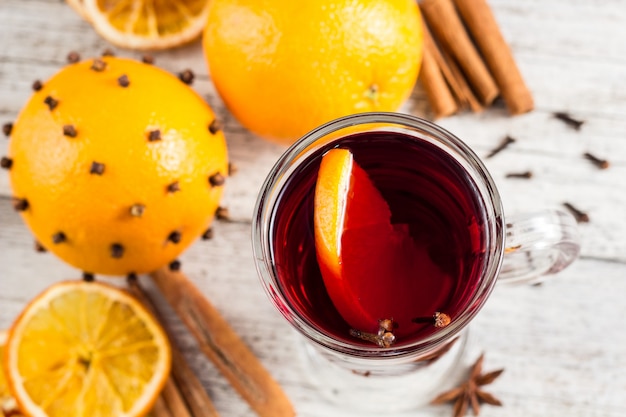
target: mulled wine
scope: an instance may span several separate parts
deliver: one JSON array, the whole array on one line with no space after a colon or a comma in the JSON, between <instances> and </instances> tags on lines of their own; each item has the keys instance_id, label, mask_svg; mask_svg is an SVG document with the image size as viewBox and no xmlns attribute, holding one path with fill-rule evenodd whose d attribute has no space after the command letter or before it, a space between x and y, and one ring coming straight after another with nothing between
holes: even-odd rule
<instances>
[{"instance_id":1,"label":"mulled wine","mask_svg":"<svg viewBox=\"0 0 626 417\"><path fill-rule=\"evenodd\" d=\"M447 314L452 320L468 308L479 288L486 260L487 234L484 224L488 222L483 203L479 199L474 181L460 163L437 143L414 136L390 130L373 130L345 136L316 149L291 174L280 191L269 224L272 262L278 285L277 289L292 309L319 331L336 339L356 343L368 343L355 339L351 333L352 328L344 319L329 296L317 261L314 238L313 215L315 186L321 159L325 152L334 147L349 149L357 162L366 172L389 206L392 214L391 223L406 225L415 244L407 255L415 257L415 271L399 282L381 274L364 274L362 280L366 294L389 306L389 316L379 319L394 319L396 344L412 343L439 330L420 318L431 317L437 312ZM376 323L372 323L372 328L356 330L369 332L376 331Z\"/></svg>"}]
</instances>

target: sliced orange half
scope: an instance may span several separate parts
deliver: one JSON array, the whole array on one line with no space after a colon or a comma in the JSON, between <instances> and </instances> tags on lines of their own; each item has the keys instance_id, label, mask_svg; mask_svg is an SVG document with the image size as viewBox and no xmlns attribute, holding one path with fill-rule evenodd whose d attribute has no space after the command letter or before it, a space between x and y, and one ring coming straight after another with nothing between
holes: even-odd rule
<instances>
[{"instance_id":1,"label":"sliced orange half","mask_svg":"<svg viewBox=\"0 0 626 417\"><path fill-rule=\"evenodd\" d=\"M170 48L184 44L197 38L203 30L207 17L209 1L205 0L82 0L86 17L101 36L118 47L142 50L154 50Z\"/></svg>"},{"instance_id":2,"label":"sliced orange half","mask_svg":"<svg viewBox=\"0 0 626 417\"><path fill-rule=\"evenodd\" d=\"M5 374L5 370L2 361L0 360L0 415L16 417L21 417L22 415L17 407L17 403L10 392ZM0 331L0 359L3 358L7 336L7 331Z\"/></svg>"},{"instance_id":3,"label":"sliced orange half","mask_svg":"<svg viewBox=\"0 0 626 417\"><path fill-rule=\"evenodd\" d=\"M398 326L395 331L396 337L403 337L411 334L416 328L412 321L417 306L430 296L423 289L432 282L443 282L442 273L429 257L427 249L423 244L416 243L410 234L408 224L392 224L389 206L365 170L356 163L350 151L345 149L332 149L323 156L317 178L314 201L314 226L316 254L326 289L337 310L352 328L367 332L377 332L379 320L392 319Z\"/></svg>"},{"instance_id":4,"label":"sliced orange half","mask_svg":"<svg viewBox=\"0 0 626 417\"><path fill-rule=\"evenodd\" d=\"M76 416L105 417L115 416L126 417L145 415L158 396L169 374L171 358L169 343L162 328L138 301L120 289L100 283L74 281L57 284L49 288L30 303L13 325L6 343L5 364L10 389L20 408L27 415L37 417L72 417Z\"/></svg>"}]
</instances>

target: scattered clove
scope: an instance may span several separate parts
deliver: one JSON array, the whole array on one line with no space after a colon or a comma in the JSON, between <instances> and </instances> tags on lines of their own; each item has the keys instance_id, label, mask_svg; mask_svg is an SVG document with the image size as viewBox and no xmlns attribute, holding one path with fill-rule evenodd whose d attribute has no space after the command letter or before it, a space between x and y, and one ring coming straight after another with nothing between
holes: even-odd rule
<instances>
[{"instance_id":1,"label":"scattered clove","mask_svg":"<svg viewBox=\"0 0 626 417\"><path fill-rule=\"evenodd\" d=\"M32 90L35 91L40 91L43 87L43 85L41 81L39 80L35 80L32 85Z\"/></svg>"},{"instance_id":2,"label":"scattered clove","mask_svg":"<svg viewBox=\"0 0 626 417\"><path fill-rule=\"evenodd\" d=\"M13 160L10 158L6 157L2 157L0 160L0 167L4 169L11 169L11 168L13 165Z\"/></svg>"},{"instance_id":3,"label":"scattered clove","mask_svg":"<svg viewBox=\"0 0 626 417\"><path fill-rule=\"evenodd\" d=\"M24 211L28 209L29 208L29 204L28 200L21 198L13 198L12 201L14 209L14 210L19 211Z\"/></svg>"},{"instance_id":4,"label":"scattered clove","mask_svg":"<svg viewBox=\"0 0 626 417\"><path fill-rule=\"evenodd\" d=\"M59 103L58 100L57 100L50 96L48 96L44 99L44 103L48 106L50 111L52 111L57 107Z\"/></svg>"},{"instance_id":5,"label":"scattered clove","mask_svg":"<svg viewBox=\"0 0 626 417\"><path fill-rule=\"evenodd\" d=\"M195 77L193 71L189 69L185 69L180 73L178 75L180 80L185 83L185 84L190 85L192 84Z\"/></svg>"},{"instance_id":6,"label":"scattered clove","mask_svg":"<svg viewBox=\"0 0 626 417\"><path fill-rule=\"evenodd\" d=\"M105 165L102 163L97 162L93 161L91 166L90 169L90 174L94 174L101 175L104 173L105 169Z\"/></svg>"},{"instance_id":7,"label":"scattered clove","mask_svg":"<svg viewBox=\"0 0 626 417\"><path fill-rule=\"evenodd\" d=\"M224 185L225 181L225 177L220 173L218 172L209 177L209 183L210 183L212 187L220 186Z\"/></svg>"},{"instance_id":8,"label":"scattered clove","mask_svg":"<svg viewBox=\"0 0 626 417\"><path fill-rule=\"evenodd\" d=\"M126 74L122 74L117 80L119 85L124 88L128 87L130 84L130 82L128 77Z\"/></svg>"},{"instance_id":9,"label":"scattered clove","mask_svg":"<svg viewBox=\"0 0 626 417\"><path fill-rule=\"evenodd\" d=\"M566 202L562 204L574 217L578 223L588 223L590 220L589 215L572 205L571 203Z\"/></svg>"},{"instance_id":10,"label":"scattered clove","mask_svg":"<svg viewBox=\"0 0 626 417\"><path fill-rule=\"evenodd\" d=\"M181 267L181 262L178 260L173 260L168 266L171 271L179 271Z\"/></svg>"},{"instance_id":11,"label":"scattered clove","mask_svg":"<svg viewBox=\"0 0 626 417\"><path fill-rule=\"evenodd\" d=\"M148 54L144 54L142 57L142 62L148 64L154 64L154 58L152 55Z\"/></svg>"},{"instance_id":12,"label":"scattered clove","mask_svg":"<svg viewBox=\"0 0 626 417\"><path fill-rule=\"evenodd\" d=\"M172 231L168 236L167 240L175 244L176 244L180 243L182 236L180 232L178 231Z\"/></svg>"},{"instance_id":13,"label":"scattered clove","mask_svg":"<svg viewBox=\"0 0 626 417\"><path fill-rule=\"evenodd\" d=\"M161 140L161 131L158 129L153 130L149 131L148 136L148 140L151 142L157 141Z\"/></svg>"},{"instance_id":14,"label":"scattered clove","mask_svg":"<svg viewBox=\"0 0 626 417\"><path fill-rule=\"evenodd\" d=\"M508 135L507 135L496 148L495 148L485 157L487 158L491 158L499 153L505 149L510 145L516 141L515 139Z\"/></svg>"},{"instance_id":15,"label":"scattered clove","mask_svg":"<svg viewBox=\"0 0 626 417\"><path fill-rule=\"evenodd\" d=\"M208 128L210 133L213 134L215 134L221 130L221 126L220 122L216 119L214 119L210 124Z\"/></svg>"},{"instance_id":16,"label":"scattered clove","mask_svg":"<svg viewBox=\"0 0 626 417\"><path fill-rule=\"evenodd\" d=\"M113 243L110 247L110 251L111 257L118 259L122 257L124 253L124 246L118 243Z\"/></svg>"},{"instance_id":17,"label":"scattered clove","mask_svg":"<svg viewBox=\"0 0 626 417\"><path fill-rule=\"evenodd\" d=\"M130 282L136 282L138 279L138 277L136 273L132 272L127 275L127 280Z\"/></svg>"},{"instance_id":18,"label":"scattered clove","mask_svg":"<svg viewBox=\"0 0 626 417\"><path fill-rule=\"evenodd\" d=\"M180 191L180 186L178 181L175 181L171 183L165 188L167 188L167 192L172 193L174 193Z\"/></svg>"},{"instance_id":19,"label":"scattered clove","mask_svg":"<svg viewBox=\"0 0 626 417\"><path fill-rule=\"evenodd\" d=\"M63 132L64 136L66 136L74 138L77 136L77 132L74 126L70 124L63 126Z\"/></svg>"},{"instance_id":20,"label":"scattered clove","mask_svg":"<svg viewBox=\"0 0 626 417\"><path fill-rule=\"evenodd\" d=\"M588 152L587 152L583 154L583 157L590 161L597 167L600 169L607 169L610 165L608 161L604 159L599 158L596 156Z\"/></svg>"},{"instance_id":21,"label":"scattered clove","mask_svg":"<svg viewBox=\"0 0 626 417\"><path fill-rule=\"evenodd\" d=\"M70 52L69 52L66 58L68 63L72 64L76 63L80 61L80 56L76 51L72 51Z\"/></svg>"},{"instance_id":22,"label":"scattered clove","mask_svg":"<svg viewBox=\"0 0 626 417\"><path fill-rule=\"evenodd\" d=\"M131 216L136 217L141 217L145 211L145 205L139 204L133 204L130 209L130 212Z\"/></svg>"},{"instance_id":23,"label":"scattered clove","mask_svg":"<svg viewBox=\"0 0 626 417\"><path fill-rule=\"evenodd\" d=\"M565 112L556 112L552 114L555 118L562 121L567 125L578 131L582 126L584 123L584 121L573 118L569 113Z\"/></svg>"},{"instance_id":24,"label":"scattered clove","mask_svg":"<svg viewBox=\"0 0 626 417\"><path fill-rule=\"evenodd\" d=\"M111 56L115 56L115 54L113 50L109 48L107 48L102 52L101 56L104 57Z\"/></svg>"},{"instance_id":25,"label":"scattered clove","mask_svg":"<svg viewBox=\"0 0 626 417\"><path fill-rule=\"evenodd\" d=\"M97 58L95 59L94 59L90 68L92 70L97 72L101 72L105 70L107 64L104 60Z\"/></svg>"},{"instance_id":26,"label":"scattered clove","mask_svg":"<svg viewBox=\"0 0 626 417\"><path fill-rule=\"evenodd\" d=\"M202 235L202 239L205 240L209 240L213 238L214 236L214 231L212 228L208 228Z\"/></svg>"},{"instance_id":27,"label":"scattered clove","mask_svg":"<svg viewBox=\"0 0 626 417\"><path fill-rule=\"evenodd\" d=\"M524 171L526 172L512 173L508 173L506 174L506 178L513 178L528 179L532 178L533 175L531 171Z\"/></svg>"},{"instance_id":28,"label":"scattered clove","mask_svg":"<svg viewBox=\"0 0 626 417\"><path fill-rule=\"evenodd\" d=\"M13 124L11 123L5 123L2 128L2 130L5 136L9 137L11 133L13 128Z\"/></svg>"},{"instance_id":29,"label":"scattered clove","mask_svg":"<svg viewBox=\"0 0 626 417\"><path fill-rule=\"evenodd\" d=\"M63 232L59 231L52 236L52 240L54 244L59 244L65 242L67 239L66 235Z\"/></svg>"},{"instance_id":30,"label":"scattered clove","mask_svg":"<svg viewBox=\"0 0 626 417\"><path fill-rule=\"evenodd\" d=\"M83 275L83 280L86 282L92 282L95 280L95 276L93 273L87 272L83 272L82 277Z\"/></svg>"}]
</instances>

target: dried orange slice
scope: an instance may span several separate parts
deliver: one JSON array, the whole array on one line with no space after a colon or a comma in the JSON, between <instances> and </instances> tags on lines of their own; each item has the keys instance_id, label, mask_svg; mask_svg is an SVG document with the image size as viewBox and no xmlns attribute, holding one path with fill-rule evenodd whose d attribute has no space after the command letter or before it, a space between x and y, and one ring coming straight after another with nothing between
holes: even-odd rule
<instances>
[{"instance_id":1,"label":"dried orange slice","mask_svg":"<svg viewBox=\"0 0 626 417\"><path fill-rule=\"evenodd\" d=\"M203 29L207 16L209 0L83 0L84 10L87 20L91 22L97 32L108 41L120 47L133 49L148 50L164 49L178 46L193 40L198 37Z\"/></svg>"},{"instance_id":2,"label":"dried orange slice","mask_svg":"<svg viewBox=\"0 0 626 417\"><path fill-rule=\"evenodd\" d=\"M72 417L76 416L105 417L115 416L126 417L145 415L158 396L169 374L171 358L169 343L162 328L138 301L120 289L101 283L68 280L50 287L29 304L13 325L6 343L5 364L9 386L21 410L27 415L37 417Z\"/></svg>"},{"instance_id":3,"label":"dried orange slice","mask_svg":"<svg viewBox=\"0 0 626 417\"><path fill-rule=\"evenodd\" d=\"M21 417L22 415L19 411L15 400L10 392L7 381L3 364L1 360L0 361L0 415L5 415L15 417ZM0 331L0 359L3 358L7 336L7 331Z\"/></svg>"}]
</instances>

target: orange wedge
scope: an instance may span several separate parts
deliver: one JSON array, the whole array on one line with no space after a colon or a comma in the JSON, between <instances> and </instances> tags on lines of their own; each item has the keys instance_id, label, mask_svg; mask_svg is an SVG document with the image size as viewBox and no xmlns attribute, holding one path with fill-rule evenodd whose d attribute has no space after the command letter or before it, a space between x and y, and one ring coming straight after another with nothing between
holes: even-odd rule
<instances>
[{"instance_id":1,"label":"orange wedge","mask_svg":"<svg viewBox=\"0 0 626 417\"><path fill-rule=\"evenodd\" d=\"M143 416L148 412L159 394L169 374L171 358L169 343L162 328L137 300L122 290L102 283L73 281L55 284L31 301L13 325L6 343L4 361L9 388L24 414L35 417L108 417L112 416L125 417Z\"/></svg>"},{"instance_id":2,"label":"orange wedge","mask_svg":"<svg viewBox=\"0 0 626 417\"><path fill-rule=\"evenodd\" d=\"M332 149L323 156L316 185L314 201L314 225L316 253L325 286L330 297L338 311L352 328L367 332L377 332L379 319L393 319L398 326L395 331L396 337L404 337L415 331L417 326L412 323L418 304L427 305L429 294L423 289L447 281L441 271L429 257L427 247L422 243L416 243L409 233L409 224L391 224L391 212L387 203L366 172L355 161L350 151L345 149Z\"/></svg>"},{"instance_id":3,"label":"orange wedge","mask_svg":"<svg viewBox=\"0 0 626 417\"><path fill-rule=\"evenodd\" d=\"M391 214L387 204L369 179L367 175L354 161L352 153L345 149L332 149L324 155L320 168L316 185L314 205L314 219L315 239L318 261L328 272L336 276L341 275L342 239L344 230L348 229L389 224ZM349 217L347 214L349 208Z\"/></svg>"}]
</instances>

